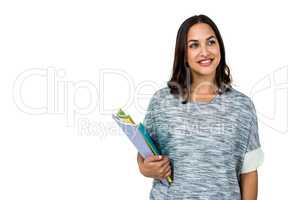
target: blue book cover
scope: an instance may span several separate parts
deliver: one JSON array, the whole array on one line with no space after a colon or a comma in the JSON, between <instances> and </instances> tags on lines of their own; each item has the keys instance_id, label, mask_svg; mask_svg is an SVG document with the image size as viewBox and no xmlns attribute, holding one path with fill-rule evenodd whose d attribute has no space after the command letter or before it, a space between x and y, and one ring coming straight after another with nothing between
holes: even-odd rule
<instances>
[{"instance_id":1,"label":"blue book cover","mask_svg":"<svg viewBox=\"0 0 300 200\"><path fill-rule=\"evenodd\" d=\"M159 150L155 144L153 140L143 124L141 122L138 126L138 128L140 132L143 136L145 140L151 149L154 155L160 155L161 152Z\"/></svg>"}]
</instances>

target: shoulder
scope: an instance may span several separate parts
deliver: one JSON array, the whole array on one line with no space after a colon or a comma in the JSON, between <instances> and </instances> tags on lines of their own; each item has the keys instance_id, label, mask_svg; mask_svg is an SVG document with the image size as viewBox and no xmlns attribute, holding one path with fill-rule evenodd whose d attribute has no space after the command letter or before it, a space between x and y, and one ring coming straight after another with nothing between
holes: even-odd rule
<instances>
[{"instance_id":1,"label":"shoulder","mask_svg":"<svg viewBox=\"0 0 300 200\"><path fill-rule=\"evenodd\" d=\"M166 87L162 87L164 88L161 88L155 91L153 95L151 96L149 104L149 107L153 109L153 108L157 107L162 100L165 99L168 94L168 88Z\"/></svg>"},{"instance_id":2,"label":"shoulder","mask_svg":"<svg viewBox=\"0 0 300 200\"><path fill-rule=\"evenodd\" d=\"M249 96L242 92L234 88L231 88L229 91L224 94L224 96L226 100L226 102L230 103L235 109L236 111L240 113L240 115L247 115L249 118L249 115L253 117L256 117L256 112L255 107L253 101L250 96Z\"/></svg>"},{"instance_id":3,"label":"shoulder","mask_svg":"<svg viewBox=\"0 0 300 200\"><path fill-rule=\"evenodd\" d=\"M153 96L157 98L163 98L169 95L170 93L170 89L166 86L167 87L163 87L159 89L155 92Z\"/></svg>"},{"instance_id":4,"label":"shoulder","mask_svg":"<svg viewBox=\"0 0 300 200\"><path fill-rule=\"evenodd\" d=\"M170 89L168 87L165 87L161 88L157 90L156 90L151 99L152 101L156 102L160 102L164 100L172 98L172 94L171 96Z\"/></svg>"},{"instance_id":5,"label":"shoulder","mask_svg":"<svg viewBox=\"0 0 300 200\"><path fill-rule=\"evenodd\" d=\"M253 101L250 96L249 96L238 90L234 88L231 88L230 91L229 90L227 94L224 95L228 98L223 98L230 103L232 110L233 111L238 115L240 119L244 119L248 122L252 123L257 120L256 111Z\"/></svg>"},{"instance_id":6,"label":"shoulder","mask_svg":"<svg viewBox=\"0 0 300 200\"><path fill-rule=\"evenodd\" d=\"M154 110L158 110L162 111L165 109L173 107L178 107L180 102L175 96L171 94L170 89L170 88L166 86L155 91L150 100L150 107Z\"/></svg>"},{"instance_id":7,"label":"shoulder","mask_svg":"<svg viewBox=\"0 0 300 200\"><path fill-rule=\"evenodd\" d=\"M232 87L229 91L224 94L231 103L237 104L242 106L251 107L253 106L253 102L251 98L252 97L250 97L244 93Z\"/></svg>"}]
</instances>

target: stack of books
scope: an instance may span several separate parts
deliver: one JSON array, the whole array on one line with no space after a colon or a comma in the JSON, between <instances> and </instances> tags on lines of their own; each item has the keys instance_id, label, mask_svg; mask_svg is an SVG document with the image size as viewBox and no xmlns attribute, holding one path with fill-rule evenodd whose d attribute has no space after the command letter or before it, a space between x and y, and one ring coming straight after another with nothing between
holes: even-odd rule
<instances>
[{"instance_id":1,"label":"stack of books","mask_svg":"<svg viewBox=\"0 0 300 200\"><path fill-rule=\"evenodd\" d=\"M145 159L150 156L157 155L161 155L161 153L159 149L155 144L155 143L148 132L145 127L142 123L136 124L130 116L125 113L122 109L118 109L120 110L115 114L112 114L113 119L114 119L123 131L133 144L144 159ZM170 175L169 177L162 181L163 184L169 185L172 183L172 179Z\"/></svg>"}]
</instances>

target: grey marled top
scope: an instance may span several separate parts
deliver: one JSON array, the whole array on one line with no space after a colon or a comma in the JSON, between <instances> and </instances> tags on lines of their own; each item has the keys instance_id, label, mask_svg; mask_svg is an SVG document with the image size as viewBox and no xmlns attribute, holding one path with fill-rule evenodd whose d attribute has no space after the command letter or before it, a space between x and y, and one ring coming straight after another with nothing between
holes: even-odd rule
<instances>
[{"instance_id":1,"label":"grey marled top","mask_svg":"<svg viewBox=\"0 0 300 200\"><path fill-rule=\"evenodd\" d=\"M181 100L171 94L167 86L155 92L150 101L144 120L144 125L159 146L163 155L167 155L170 158L172 167L173 183L169 186L164 185L158 180L154 179L150 194L150 200L168 200L179 199L186 200L190 199L209 200L240 200L239 174L249 172L255 170L263 161L263 153L260 147L256 112L253 102L249 97L233 88L229 91L216 96L213 100L207 103L203 102L190 102L186 104L181 104Z\"/></svg>"}]
</instances>

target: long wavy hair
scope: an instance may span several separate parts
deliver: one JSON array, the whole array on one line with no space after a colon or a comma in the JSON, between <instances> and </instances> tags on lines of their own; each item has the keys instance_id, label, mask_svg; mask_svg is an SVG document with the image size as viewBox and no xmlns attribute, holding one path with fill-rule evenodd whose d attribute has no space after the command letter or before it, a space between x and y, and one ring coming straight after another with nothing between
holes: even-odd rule
<instances>
[{"instance_id":1,"label":"long wavy hair","mask_svg":"<svg viewBox=\"0 0 300 200\"><path fill-rule=\"evenodd\" d=\"M176 41L175 52L173 66L172 74L170 79L167 83L171 93L177 97L181 97L183 99L182 103L184 104L187 103L190 98L191 89L191 85L193 81L192 78L190 67L187 62L187 35L189 30L192 25L199 23L205 23L209 25L213 30L215 34L219 44L221 57L220 62L216 69L215 80L216 85L218 88L219 95L231 89L231 85L232 79L230 74L230 70L226 63L225 56L225 50L222 38L220 33L216 25L210 18L205 15L197 15L189 18L184 21L181 25L178 31Z\"/></svg>"}]
</instances>

